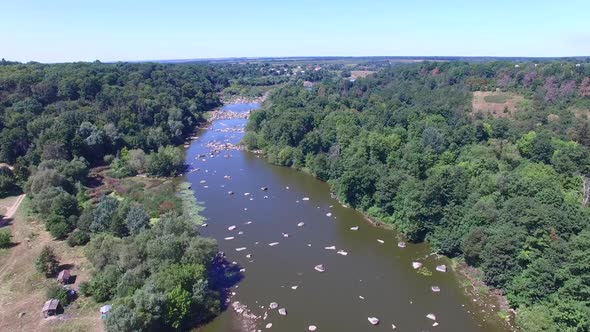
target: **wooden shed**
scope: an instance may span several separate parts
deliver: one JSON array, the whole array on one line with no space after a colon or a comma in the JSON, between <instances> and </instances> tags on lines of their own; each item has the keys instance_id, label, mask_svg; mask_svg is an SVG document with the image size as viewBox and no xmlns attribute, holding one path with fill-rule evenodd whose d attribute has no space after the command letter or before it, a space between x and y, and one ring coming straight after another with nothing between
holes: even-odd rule
<instances>
[{"instance_id":1,"label":"wooden shed","mask_svg":"<svg viewBox=\"0 0 590 332\"><path fill-rule=\"evenodd\" d=\"M59 306L59 300L55 299L51 299L47 301L46 301L44 305L42 310L44 317L52 316L56 314Z\"/></svg>"},{"instance_id":2,"label":"wooden shed","mask_svg":"<svg viewBox=\"0 0 590 332\"><path fill-rule=\"evenodd\" d=\"M62 270L58 275L57 280L60 284L61 283L65 285L68 284L71 276L70 270Z\"/></svg>"}]
</instances>

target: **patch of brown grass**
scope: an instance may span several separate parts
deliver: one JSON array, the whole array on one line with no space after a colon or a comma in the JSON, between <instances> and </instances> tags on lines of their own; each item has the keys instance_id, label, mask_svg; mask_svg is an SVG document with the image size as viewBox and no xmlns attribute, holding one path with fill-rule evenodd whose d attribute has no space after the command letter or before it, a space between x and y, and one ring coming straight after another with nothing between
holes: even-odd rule
<instances>
[{"instance_id":1,"label":"patch of brown grass","mask_svg":"<svg viewBox=\"0 0 590 332\"><path fill-rule=\"evenodd\" d=\"M41 222L27 216L27 204L25 200L14 216L11 224L12 242L16 244L3 255L0 267L0 331L50 331L68 329L72 326L80 327L79 331L102 331L103 327L98 310L98 304L93 303L92 299L81 297L65 309L64 314L47 319L43 318L41 309L46 299L45 293L48 285L55 281L50 278L48 279L36 272L34 265L35 260L44 246L49 245L54 249L61 264L69 266L75 279L74 283L69 286L77 291L81 282L89 280L90 272L90 265L84 256L82 247L71 248L63 241L56 241L52 239Z\"/></svg>"},{"instance_id":2,"label":"patch of brown grass","mask_svg":"<svg viewBox=\"0 0 590 332\"><path fill-rule=\"evenodd\" d=\"M491 115L496 118L506 118L511 117L518 111L518 107L521 102L524 101L524 97L513 93L496 91L475 91L473 94L472 104L473 114L482 113L485 115Z\"/></svg>"},{"instance_id":3,"label":"patch of brown grass","mask_svg":"<svg viewBox=\"0 0 590 332\"><path fill-rule=\"evenodd\" d=\"M367 77L367 76L372 74L376 72L376 71L355 70L354 70L352 71L351 72L351 78L355 79Z\"/></svg>"}]
</instances>

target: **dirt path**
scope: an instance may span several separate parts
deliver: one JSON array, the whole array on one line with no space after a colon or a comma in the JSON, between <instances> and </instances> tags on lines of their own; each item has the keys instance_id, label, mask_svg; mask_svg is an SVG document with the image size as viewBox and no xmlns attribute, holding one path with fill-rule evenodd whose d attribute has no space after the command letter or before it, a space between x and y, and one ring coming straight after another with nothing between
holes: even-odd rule
<instances>
[{"instance_id":1,"label":"dirt path","mask_svg":"<svg viewBox=\"0 0 590 332\"><path fill-rule=\"evenodd\" d=\"M14 203L11 207L7 209L6 215L3 217L10 220L14 215L18 209L20 205L24 199L26 195L27 194L21 194L23 195L19 195Z\"/></svg>"}]
</instances>

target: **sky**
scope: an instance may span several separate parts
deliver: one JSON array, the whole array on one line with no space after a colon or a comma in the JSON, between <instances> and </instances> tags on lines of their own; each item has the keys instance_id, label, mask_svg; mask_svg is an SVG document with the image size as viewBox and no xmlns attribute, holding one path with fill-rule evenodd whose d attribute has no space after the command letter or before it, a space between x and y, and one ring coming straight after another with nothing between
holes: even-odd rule
<instances>
[{"instance_id":1,"label":"sky","mask_svg":"<svg viewBox=\"0 0 590 332\"><path fill-rule=\"evenodd\" d=\"M2 0L0 4L0 58L21 62L122 61L239 57L323 56L525 56L544 57L567 56L590 56L590 0L497 0L491 1L469 0L313 0L288 1L284 0L207 0Z\"/></svg>"}]
</instances>

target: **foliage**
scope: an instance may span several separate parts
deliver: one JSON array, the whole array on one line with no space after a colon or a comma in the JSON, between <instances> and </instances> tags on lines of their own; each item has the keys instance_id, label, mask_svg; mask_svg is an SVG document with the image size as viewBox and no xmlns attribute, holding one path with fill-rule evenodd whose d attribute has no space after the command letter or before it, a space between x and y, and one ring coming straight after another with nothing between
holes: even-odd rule
<instances>
[{"instance_id":1,"label":"foliage","mask_svg":"<svg viewBox=\"0 0 590 332\"><path fill-rule=\"evenodd\" d=\"M453 256L463 256L468 264L481 268L487 284L506 292L512 306L525 314L518 320L526 330L586 331L590 293L588 282L590 249L587 245L590 211L582 205L583 178L589 175L590 122L572 110L589 105L590 67L567 62L548 62L515 66L508 62L463 63L456 62L397 65L386 68L369 77L352 81L329 77L309 90L295 84L287 84L273 93L267 107L251 114L244 141L249 149L262 149L272 163L307 170L330 185L340 199L353 207L394 226L412 241L428 240L438 252ZM472 91L492 91L497 88L505 91L503 96L521 95L525 101L509 119L472 113ZM499 96L487 102L504 102Z\"/></svg>"},{"instance_id":2,"label":"foliage","mask_svg":"<svg viewBox=\"0 0 590 332\"><path fill-rule=\"evenodd\" d=\"M69 235L67 239L67 244L71 247L80 246L84 245L90 241L90 237L88 233L85 232L80 230L76 230Z\"/></svg>"},{"instance_id":3,"label":"foliage","mask_svg":"<svg viewBox=\"0 0 590 332\"><path fill-rule=\"evenodd\" d=\"M0 232L0 249L4 248L8 248L11 244L11 235L9 231L3 230L1 231Z\"/></svg>"},{"instance_id":4,"label":"foliage","mask_svg":"<svg viewBox=\"0 0 590 332\"><path fill-rule=\"evenodd\" d=\"M62 286L56 283L52 283L46 290L46 298L49 299L57 299L62 307L65 307L69 305L72 299L70 295L68 290Z\"/></svg>"},{"instance_id":5,"label":"foliage","mask_svg":"<svg viewBox=\"0 0 590 332\"><path fill-rule=\"evenodd\" d=\"M48 277L52 276L58 271L59 263L54 252L52 248L47 246L44 246L36 260L35 265L37 272L41 273Z\"/></svg>"}]
</instances>

